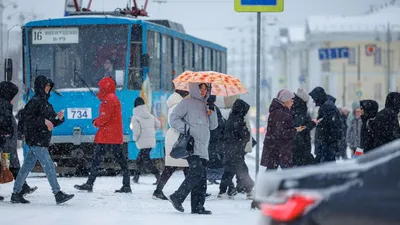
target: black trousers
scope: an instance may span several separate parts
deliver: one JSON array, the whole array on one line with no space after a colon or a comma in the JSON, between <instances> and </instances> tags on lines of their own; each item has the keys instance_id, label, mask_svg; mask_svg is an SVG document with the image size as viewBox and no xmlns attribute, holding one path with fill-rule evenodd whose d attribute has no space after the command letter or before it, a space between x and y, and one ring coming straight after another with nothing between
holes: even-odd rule
<instances>
[{"instance_id":1,"label":"black trousers","mask_svg":"<svg viewBox=\"0 0 400 225\"><path fill-rule=\"evenodd\" d=\"M232 179L236 174L237 181L240 186L244 188L246 192L251 192L254 186L254 182L251 178L249 174L248 168L243 157L234 160L230 160L226 162L224 169L224 173L220 184L220 193L225 193L227 190L229 186L230 189L233 185Z\"/></svg>"},{"instance_id":2,"label":"black trousers","mask_svg":"<svg viewBox=\"0 0 400 225\"><path fill-rule=\"evenodd\" d=\"M136 163L138 167L138 168L135 172L135 176L139 176L144 169L149 169L152 174L156 176L157 180L159 177L159 171L155 164L153 162L150 157L151 148L146 148L148 149L141 149L137 158Z\"/></svg>"},{"instance_id":3,"label":"black trousers","mask_svg":"<svg viewBox=\"0 0 400 225\"><path fill-rule=\"evenodd\" d=\"M206 170L207 160L203 159L195 155L191 155L187 159L189 166L189 172L185 179L175 193L173 193L173 197L178 199L182 204L190 192L191 194L191 207L192 211L196 211L204 209L205 197L207 189L207 177Z\"/></svg>"},{"instance_id":4,"label":"black trousers","mask_svg":"<svg viewBox=\"0 0 400 225\"><path fill-rule=\"evenodd\" d=\"M168 181L175 171L181 167L177 167L165 166L163 172L162 170L161 176L157 185L156 190L157 191L162 191ZM185 178L186 178L189 172L189 168L187 167L182 167Z\"/></svg>"},{"instance_id":5,"label":"black trousers","mask_svg":"<svg viewBox=\"0 0 400 225\"><path fill-rule=\"evenodd\" d=\"M86 183L90 185L93 185L98 175L99 166L102 160L102 158L105 154L107 152L112 152L117 162L120 166L123 174L123 186L130 187L130 176L129 172L127 159L125 155L123 153L123 149L122 145L118 144L97 144L97 145L94 150L93 157L90 174Z\"/></svg>"}]
</instances>

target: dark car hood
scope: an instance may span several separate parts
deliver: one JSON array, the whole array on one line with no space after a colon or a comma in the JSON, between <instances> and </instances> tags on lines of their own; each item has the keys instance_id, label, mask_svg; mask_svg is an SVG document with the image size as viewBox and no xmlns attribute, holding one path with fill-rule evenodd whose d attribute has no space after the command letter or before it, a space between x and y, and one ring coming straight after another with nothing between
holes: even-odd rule
<instances>
[{"instance_id":1,"label":"dark car hood","mask_svg":"<svg viewBox=\"0 0 400 225\"><path fill-rule=\"evenodd\" d=\"M327 163L319 165L287 169L279 171L259 173L257 181L257 185L255 193L255 200L262 202L269 202L273 199L273 195L280 191L289 189L298 190L317 190L326 194L334 193L354 186L355 185L362 185L362 176L364 172L396 158L400 159L400 153L399 148L400 144L400 140L399 140L368 153L354 160L350 160L337 163L335 162Z\"/></svg>"}]
</instances>

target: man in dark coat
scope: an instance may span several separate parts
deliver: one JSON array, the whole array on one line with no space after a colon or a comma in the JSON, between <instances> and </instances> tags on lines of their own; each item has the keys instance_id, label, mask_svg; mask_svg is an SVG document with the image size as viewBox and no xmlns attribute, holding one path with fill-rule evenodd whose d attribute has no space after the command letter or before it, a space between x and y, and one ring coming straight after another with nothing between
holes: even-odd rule
<instances>
[{"instance_id":1,"label":"man in dark coat","mask_svg":"<svg viewBox=\"0 0 400 225\"><path fill-rule=\"evenodd\" d=\"M324 162L335 161L336 155L339 151L339 143L343 135L343 130L340 113L332 100L329 100L328 96L325 91L322 87L315 87L309 94L313 99L316 105L320 107L318 113L318 117L317 132L316 139L320 146L318 150L317 157L318 161L322 163Z\"/></svg>"},{"instance_id":2,"label":"man in dark coat","mask_svg":"<svg viewBox=\"0 0 400 225\"><path fill-rule=\"evenodd\" d=\"M17 122L13 115L11 110L12 117L9 117L9 121L10 119L12 123L13 134L4 139L4 143L3 147L0 147L0 152L1 150L5 153L9 153L10 159L10 164L9 169L13 175L15 180L17 176L20 169L20 163L17 151L17 136L18 138ZM2 99L0 108L3 113L8 113L8 110L5 109L5 104L12 103L13 98L15 97L18 92L18 87L11 82L5 81L0 83L0 99ZM26 182L23 184L22 193L23 195L30 194L37 190L37 186L32 188L28 186Z\"/></svg>"},{"instance_id":3,"label":"man in dark coat","mask_svg":"<svg viewBox=\"0 0 400 225\"><path fill-rule=\"evenodd\" d=\"M316 124L307 113L307 103L309 99L308 94L301 89L298 89L297 93L295 93L295 97L293 98L294 102L292 107L291 112L293 116L294 126L297 127L303 126L306 128L302 131L297 133L293 141L293 162L295 166L304 166L314 164L315 160L311 152L311 136L310 132L316 125Z\"/></svg>"},{"instance_id":4,"label":"man in dark coat","mask_svg":"<svg viewBox=\"0 0 400 225\"><path fill-rule=\"evenodd\" d=\"M45 172L52 189L57 204L63 203L73 198L75 195L68 195L61 191L58 182L54 163L50 156L48 149L54 127L62 124L64 120L64 114L63 110L58 113L55 112L52 105L48 101L52 89L54 85L52 81L44 76L39 76L35 78L34 86L35 94L26 105L23 111L23 119L26 127L25 140L29 149L24 159L24 162L15 181L13 191L11 198L11 203L30 203L23 196L22 191L22 187L26 179L38 160L44 169Z\"/></svg>"},{"instance_id":5,"label":"man in dark coat","mask_svg":"<svg viewBox=\"0 0 400 225\"><path fill-rule=\"evenodd\" d=\"M387 95L385 104L385 108L376 115L375 120L371 123L371 127L373 132L374 142L374 148L380 147L393 141L400 138L400 129L398 117L398 114L400 110L400 93L396 92L392 92Z\"/></svg>"},{"instance_id":6,"label":"man in dark coat","mask_svg":"<svg viewBox=\"0 0 400 225\"><path fill-rule=\"evenodd\" d=\"M224 134L223 160L225 164L224 173L221 180L219 197L227 192L228 186L231 186L232 180L235 175L244 188L248 199L252 199L252 191L254 183L249 174L248 168L246 165L244 157L246 153L245 150L247 144L250 137L250 132L246 126L245 117L249 111L250 105L241 99L237 99L233 105L232 110L226 123ZM227 195L235 195L237 192L233 194L231 190Z\"/></svg>"},{"instance_id":7,"label":"man in dark coat","mask_svg":"<svg viewBox=\"0 0 400 225\"><path fill-rule=\"evenodd\" d=\"M361 117L362 121L361 133L360 148L364 150L363 151L365 154L374 148L374 139L373 132L371 129L371 124L374 120L378 112L379 108L379 106L377 102L373 100L361 100L360 103L362 113Z\"/></svg>"},{"instance_id":8,"label":"man in dark coat","mask_svg":"<svg viewBox=\"0 0 400 225\"><path fill-rule=\"evenodd\" d=\"M14 122L15 124L15 119L13 115L13 108L12 101L14 97L15 97L19 90L17 86L13 83L6 81L0 82L0 153L3 152L10 153L7 151L8 139L15 139L15 129ZM4 197L0 196L0 201L4 201ZM3 157L0 155L0 159ZM0 163L1 165L1 160Z\"/></svg>"}]
</instances>

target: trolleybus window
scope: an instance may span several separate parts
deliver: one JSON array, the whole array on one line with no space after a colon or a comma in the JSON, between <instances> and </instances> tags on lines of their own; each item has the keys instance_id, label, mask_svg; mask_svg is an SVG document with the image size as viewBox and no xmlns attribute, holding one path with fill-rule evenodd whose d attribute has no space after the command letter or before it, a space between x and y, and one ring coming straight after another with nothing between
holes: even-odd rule
<instances>
[{"instance_id":1,"label":"trolleybus window","mask_svg":"<svg viewBox=\"0 0 400 225\"><path fill-rule=\"evenodd\" d=\"M160 58L161 51L161 47L160 34L156 32L151 31L147 31L147 52L150 58L150 62L149 75L151 82L151 89L154 91L159 91L161 88L161 56Z\"/></svg>"},{"instance_id":2,"label":"trolleybus window","mask_svg":"<svg viewBox=\"0 0 400 225\"><path fill-rule=\"evenodd\" d=\"M172 70L173 49L172 48L172 39L170 36L162 35L162 73L163 89L165 91L173 91L172 82L173 75Z\"/></svg>"},{"instance_id":3,"label":"trolleybus window","mask_svg":"<svg viewBox=\"0 0 400 225\"><path fill-rule=\"evenodd\" d=\"M31 72L33 76L42 75L46 75L57 82L57 88L83 88L87 85L91 87L96 87L99 80L105 76L115 76L115 70L121 70L125 72L126 67L127 41L127 26L121 25L98 25L94 26L61 27L53 28L34 28L30 29L30 50ZM137 26L133 29L140 29Z\"/></svg>"},{"instance_id":4,"label":"trolleybus window","mask_svg":"<svg viewBox=\"0 0 400 225\"><path fill-rule=\"evenodd\" d=\"M190 42L186 41L185 44L185 70L194 70L195 57L194 56L194 50L193 46L195 46Z\"/></svg>"}]
</instances>

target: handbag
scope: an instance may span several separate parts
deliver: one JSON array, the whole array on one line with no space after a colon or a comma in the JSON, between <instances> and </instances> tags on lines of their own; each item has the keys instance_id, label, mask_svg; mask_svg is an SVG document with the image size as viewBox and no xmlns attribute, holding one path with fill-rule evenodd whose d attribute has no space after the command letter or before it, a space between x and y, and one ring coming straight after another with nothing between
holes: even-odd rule
<instances>
[{"instance_id":1,"label":"handbag","mask_svg":"<svg viewBox=\"0 0 400 225\"><path fill-rule=\"evenodd\" d=\"M190 129L186 131L186 122L185 125L185 133L183 134L181 133L178 139L173 146L171 152L170 151L170 156L175 159L184 159L188 157L192 154L194 153L194 139L190 134Z\"/></svg>"},{"instance_id":2,"label":"handbag","mask_svg":"<svg viewBox=\"0 0 400 225\"><path fill-rule=\"evenodd\" d=\"M8 183L13 181L14 179L13 175L7 166L7 160L1 152L0 159L1 157L0 174L0 184Z\"/></svg>"}]
</instances>

